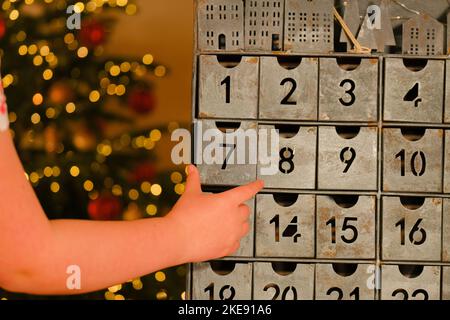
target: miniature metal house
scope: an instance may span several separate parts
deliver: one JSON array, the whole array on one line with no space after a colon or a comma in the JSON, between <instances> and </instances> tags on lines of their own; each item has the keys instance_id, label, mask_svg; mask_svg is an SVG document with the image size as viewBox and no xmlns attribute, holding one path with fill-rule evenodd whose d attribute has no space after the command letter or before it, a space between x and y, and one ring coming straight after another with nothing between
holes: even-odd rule
<instances>
[{"instance_id":1,"label":"miniature metal house","mask_svg":"<svg viewBox=\"0 0 450 320\"><path fill-rule=\"evenodd\" d=\"M403 26L403 35L402 50L404 54L428 56L433 55L440 55L444 54L444 28L441 23L428 15L421 14L405 22Z\"/></svg>"},{"instance_id":2,"label":"miniature metal house","mask_svg":"<svg viewBox=\"0 0 450 320\"><path fill-rule=\"evenodd\" d=\"M286 0L285 19L285 27L284 50L294 52L312 52L327 53L333 51L334 47L334 26L333 9L334 1L330 0Z\"/></svg>"},{"instance_id":3,"label":"miniature metal house","mask_svg":"<svg viewBox=\"0 0 450 320\"><path fill-rule=\"evenodd\" d=\"M243 0L203 0L198 2L198 45L200 50L205 50L216 51L220 50L225 51L235 51L244 49L244 5Z\"/></svg>"},{"instance_id":4,"label":"miniature metal house","mask_svg":"<svg viewBox=\"0 0 450 320\"><path fill-rule=\"evenodd\" d=\"M245 17L245 50L252 50L277 51L282 50L283 34L284 2L284 0L246 0Z\"/></svg>"}]
</instances>

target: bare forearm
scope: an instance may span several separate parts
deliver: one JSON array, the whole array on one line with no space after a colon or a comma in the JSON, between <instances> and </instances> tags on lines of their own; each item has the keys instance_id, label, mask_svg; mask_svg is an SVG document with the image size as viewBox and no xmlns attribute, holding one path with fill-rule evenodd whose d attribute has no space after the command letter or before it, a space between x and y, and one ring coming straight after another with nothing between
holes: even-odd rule
<instances>
[{"instance_id":1,"label":"bare forearm","mask_svg":"<svg viewBox=\"0 0 450 320\"><path fill-rule=\"evenodd\" d=\"M101 289L130 280L138 275L144 275L171 266L187 262L182 238L168 221L164 218L159 218L128 222L107 222L73 221L64 220L51 222L52 235L49 239L50 243L43 244L42 251L38 254L34 264L27 267L25 272L16 273L9 289L15 291L36 294L77 294ZM78 266L81 272L81 286L80 290L69 289L66 284L69 276L66 272L68 267L73 265Z\"/></svg>"}]
</instances>

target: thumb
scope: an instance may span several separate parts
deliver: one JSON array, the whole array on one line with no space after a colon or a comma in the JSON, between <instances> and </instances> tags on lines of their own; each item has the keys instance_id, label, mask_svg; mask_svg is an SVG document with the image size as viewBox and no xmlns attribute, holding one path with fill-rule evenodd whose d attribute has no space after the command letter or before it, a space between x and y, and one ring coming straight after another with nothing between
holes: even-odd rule
<instances>
[{"instance_id":1,"label":"thumb","mask_svg":"<svg viewBox=\"0 0 450 320\"><path fill-rule=\"evenodd\" d=\"M200 193L202 192L201 188L200 175L198 169L193 165L189 165L187 169L188 176L187 177L186 188L185 193Z\"/></svg>"}]
</instances>

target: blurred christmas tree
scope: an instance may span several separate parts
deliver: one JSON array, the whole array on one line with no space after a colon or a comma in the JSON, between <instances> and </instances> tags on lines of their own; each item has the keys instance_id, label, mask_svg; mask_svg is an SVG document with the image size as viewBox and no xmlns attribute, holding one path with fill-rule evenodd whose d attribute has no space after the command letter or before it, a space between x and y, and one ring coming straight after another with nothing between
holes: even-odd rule
<instances>
[{"instance_id":1,"label":"blurred christmas tree","mask_svg":"<svg viewBox=\"0 0 450 320\"><path fill-rule=\"evenodd\" d=\"M184 190L183 175L179 172L159 172L155 165L156 156L153 149L170 126L133 131L133 122L137 117L150 116L157 103L151 83L166 74L166 68L156 63L150 53L139 59L105 57L104 45L114 26L114 15L121 14L134 15L137 10L137 5L127 0L101 0L81 1L59 0L3 0L0 13L0 53L2 64L2 79L8 101L11 130L29 180L35 189L49 218L110 220L119 219L129 220L165 214ZM81 298L99 299L179 299L183 296L185 271L183 266L138 279ZM79 16L81 24L79 30L69 30L67 22L69 18L76 22ZM0 296L10 299L28 297L0 291ZM72 5L73 12L67 13L67 8ZM116 129L126 127L127 131Z\"/></svg>"}]
</instances>

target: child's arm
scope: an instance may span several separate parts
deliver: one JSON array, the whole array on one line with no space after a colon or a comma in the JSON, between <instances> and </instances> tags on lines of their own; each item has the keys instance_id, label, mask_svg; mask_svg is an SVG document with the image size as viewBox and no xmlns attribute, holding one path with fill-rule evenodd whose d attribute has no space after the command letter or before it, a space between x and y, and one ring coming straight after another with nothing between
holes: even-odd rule
<instances>
[{"instance_id":1,"label":"child's arm","mask_svg":"<svg viewBox=\"0 0 450 320\"><path fill-rule=\"evenodd\" d=\"M25 177L23 169L8 132L0 132L0 286L7 290L35 294L76 294L102 289L170 266L219 258L230 254L238 249L240 240L248 231L249 208L242 203L254 196L262 187L262 182L257 182L216 195L203 194L201 190L198 171L194 166L190 166L186 191L169 215L163 218L148 219L130 222L52 221L47 219L30 185ZM66 286L67 277L66 268L74 264L81 268L81 290L69 290Z\"/></svg>"}]
</instances>

